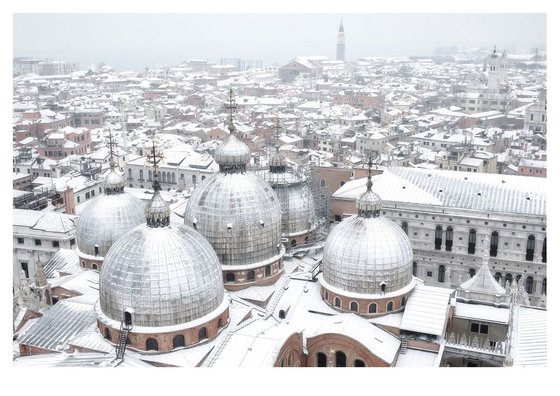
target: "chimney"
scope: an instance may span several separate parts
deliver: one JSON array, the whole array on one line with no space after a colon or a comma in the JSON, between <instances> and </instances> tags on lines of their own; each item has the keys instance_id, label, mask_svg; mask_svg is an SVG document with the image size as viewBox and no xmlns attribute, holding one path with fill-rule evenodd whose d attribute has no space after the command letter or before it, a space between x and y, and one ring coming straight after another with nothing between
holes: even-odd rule
<instances>
[{"instance_id":1,"label":"chimney","mask_svg":"<svg viewBox=\"0 0 560 396\"><path fill-rule=\"evenodd\" d=\"M70 188L70 186L67 186L65 191L64 192L64 202L66 206L66 213L69 214L74 215L76 214L74 200L73 192L73 188Z\"/></svg>"}]
</instances>

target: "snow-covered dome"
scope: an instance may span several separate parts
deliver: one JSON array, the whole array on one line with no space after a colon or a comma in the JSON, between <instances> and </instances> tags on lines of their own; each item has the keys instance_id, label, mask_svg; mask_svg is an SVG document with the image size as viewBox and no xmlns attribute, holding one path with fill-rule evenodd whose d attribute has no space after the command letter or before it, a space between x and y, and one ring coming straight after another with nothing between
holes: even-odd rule
<instances>
[{"instance_id":1,"label":"snow-covered dome","mask_svg":"<svg viewBox=\"0 0 560 396\"><path fill-rule=\"evenodd\" d=\"M215 249L222 265L250 265L266 261L278 255L281 247L281 220L282 214L279 200L273 190L263 179L251 172L241 173L225 173L221 172L204 180L194 191L186 207L184 218L185 224L193 227L205 237Z\"/></svg>"},{"instance_id":2,"label":"snow-covered dome","mask_svg":"<svg viewBox=\"0 0 560 396\"><path fill-rule=\"evenodd\" d=\"M98 247L97 256L104 257L113 243L131 229L145 222L144 208L145 204L138 198L128 193L124 193L124 179L112 169L103 181L104 194L91 201L84 209L78 218L76 234L78 253L94 256L96 255L96 246Z\"/></svg>"},{"instance_id":3,"label":"snow-covered dome","mask_svg":"<svg viewBox=\"0 0 560 396\"><path fill-rule=\"evenodd\" d=\"M323 257L323 279L329 285L348 292L364 294L379 294L383 291L389 293L407 287L413 280L412 274L413 258L412 250L408 237L396 223L380 215L379 210L381 203L380 197L371 190L371 180L368 180L368 190L357 199L358 213L344 220L331 231L325 242Z\"/></svg>"},{"instance_id":4,"label":"snow-covered dome","mask_svg":"<svg viewBox=\"0 0 560 396\"><path fill-rule=\"evenodd\" d=\"M193 227L207 239L215 250L222 266L242 266L237 269L250 269L278 259L283 255L283 246L281 242L281 207L278 198L268 183L252 172L246 172L246 166L250 158L250 152L246 144L237 139L231 117L229 127L231 132L228 141L216 150L216 160L220 166L220 172L208 178L195 189L186 207L184 218L185 224Z\"/></svg>"},{"instance_id":5,"label":"snow-covered dome","mask_svg":"<svg viewBox=\"0 0 560 396\"><path fill-rule=\"evenodd\" d=\"M283 237L302 235L314 230L317 224L314 198L309 185L303 177L288 169L287 162L284 156L277 152L271 159L269 165L269 169L262 172L262 176L272 187L276 193L281 204L282 214L282 233Z\"/></svg>"},{"instance_id":6,"label":"snow-covered dome","mask_svg":"<svg viewBox=\"0 0 560 396\"><path fill-rule=\"evenodd\" d=\"M112 246L105 258L100 275L100 306L102 313L112 320L122 321L125 310L133 309L134 315L134 326L158 327L185 324L202 317L217 309L225 299L220 266L217 256L208 242L192 228L183 225L169 224L169 209L156 188L154 196L146 209L147 222L128 232Z\"/></svg>"}]
</instances>

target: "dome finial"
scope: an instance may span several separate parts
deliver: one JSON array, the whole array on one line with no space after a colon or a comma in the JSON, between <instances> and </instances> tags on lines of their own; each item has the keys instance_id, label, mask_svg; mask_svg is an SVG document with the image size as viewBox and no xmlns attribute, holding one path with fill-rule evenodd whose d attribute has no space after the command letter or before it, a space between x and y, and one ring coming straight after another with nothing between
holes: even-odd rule
<instances>
[{"instance_id":1,"label":"dome finial","mask_svg":"<svg viewBox=\"0 0 560 396\"><path fill-rule=\"evenodd\" d=\"M153 184L154 194L151 200L147 205L145 211L148 226L153 227L161 227L168 226L170 221L170 208L160 194L161 186L158 180L158 163L163 160L163 155L157 148L156 144L155 131L152 132L152 147L146 155L148 161L153 168L154 180Z\"/></svg>"},{"instance_id":2,"label":"dome finial","mask_svg":"<svg viewBox=\"0 0 560 396\"><path fill-rule=\"evenodd\" d=\"M109 144L108 142L110 158L109 163L110 166L113 170L116 166L116 162L114 161L113 154L114 156L113 147L117 144L113 141L112 136L112 124L110 124L109 127Z\"/></svg>"},{"instance_id":3,"label":"dome finial","mask_svg":"<svg viewBox=\"0 0 560 396\"><path fill-rule=\"evenodd\" d=\"M109 140L108 144L109 148L110 160L109 159L110 170L103 182L104 192L106 195L110 195L119 194L124 192L124 188L125 182L123 178L116 172L117 164L114 160L113 154L113 146L118 145L113 141L112 134L112 129L110 125L109 130Z\"/></svg>"},{"instance_id":4,"label":"dome finial","mask_svg":"<svg viewBox=\"0 0 560 396\"><path fill-rule=\"evenodd\" d=\"M156 135L155 130L152 133L152 142L150 150L146 154L147 161L148 165L154 169L154 181L152 185L155 191L161 190L161 186L158 179L158 166L159 162L163 160L163 154L157 149L156 144Z\"/></svg>"},{"instance_id":5,"label":"dome finial","mask_svg":"<svg viewBox=\"0 0 560 396\"><path fill-rule=\"evenodd\" d=\"M367 190L367 191L371 191L372 184L371 179L371 174L373 162L372 161L372 157L371 152L368 157L368 180L366 184Z\"/></svg>"},{"instance_id":6,"label":"dome finial","mask_svg":"<svg viewBox=\"0 0 560 396\"><path fill-rule=\"evenodd\" d=\"M275 124L276 134L276 141L275 148L276 152L275 153L270 160L269 167L269 171L272 173L282 173L286 172L287 164L286 160L283 155L279 154L279 145L280 147L279 140L280 132L283 128L279 117L277 116Z\"/></svg>"},{"instance_id":7,"label":"dome finial","mask_svg":"<svg viewBox=\"0 0 560 396\"><path fill-rule=\"evenodd\" d=\"M370 217L378 217L380 213L381 205L381 198L374 192L372 190L371 172L373 163L371 153L368 159L368 174L366 186L367 190L357 199L358 215L361 217L369 218Z\"/></svg>"},{"instance_id":8,"label":"dome finial","mask_svg":"<svg viewBox=\"0 0 560 396\"><path fill-rule=\"evenodd\" d=\"M229 92L229 100L227 104L225 106L229 113L228 120L228 129L232 135L235 131L235 127L233 121L233 114L236 109L237 109L237 105L235 102L234 95L232 87L230 87Z\"/></svg>"}]
</instances>

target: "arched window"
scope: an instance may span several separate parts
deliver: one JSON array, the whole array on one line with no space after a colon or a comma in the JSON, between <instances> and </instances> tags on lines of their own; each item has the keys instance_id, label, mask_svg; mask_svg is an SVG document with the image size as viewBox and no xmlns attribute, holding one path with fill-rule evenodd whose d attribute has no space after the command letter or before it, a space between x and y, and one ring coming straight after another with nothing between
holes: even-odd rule
<instances>
[{"instance_id":1,"label":"arched window","mask_svg":"<svg viewBox=\"0 0 560 396\"><path fill-rule=\"evenodd\" d=\"M517 274L515 278L518 284L519 284L519 282L522 276L521 274Z\"/></svg>"},{"instance_id":2,"label":"arched window","mask_svg":"<svg viewBox=\"0 0 560 396\"><path fill-rule=\"evenodd\" d=\"M200 341L207 338L207 331L206 327L203 327L199 330L198 335L198 340Z\"/></svg>"},{"instance_id":3,"label":"arched window","mask_svg":"<svg viewBox=\"0 0 560 396\"><path fill-rule=\"evenodd\" d=\"M218 329L222 327L223 327L223 319L220 317L218 320L217 327Z\"/></svg>"},{"instance_id":4,"label":"arched window","mask_svg":"<svg viewBox=\"0 0 560 396\"><path fill-rule=\"evenodd\" d=\"M201 181L204 181L206 178L207 177L203 175L201 178Z\"/></svg>"},{"instance_id":5,"label":"arched window","mask_svg":"<svg viewBox=\"0 0 560 396\"><path fill-rule=\"evenodd\" d=\"M320 187L325 187L326 185L325 179L321 179L320 182Z\"/></svg>"},{"instance_id":6,"label":"arched window","mask_svg":"<svg viewBox=\"0 0 560 396\"><path fill-rule=\"evenodd\" d=\"M158 349L158 343L156 339L152 338L148 338L146 341L146 350L153 350L157 351Z\"/></svg>"},{"instance_id":7,"label":"arched window","mask_svg":"<svg viewBox=\"0 0 560 396\"><path fill-rule=\"evenodd\" d=\"M193 174L192 177L192 183L195 184L197 183L197 178L195 174Z\"/></svg>"},{"instance_id":8,"label":"arched window","mask_svg":"<svg viewBox=\"0 0 560 396\"><path fill-rule=\"evenodd\" d=\"M172 183L175 184L176 182L176 177L175 173L172 173L171 176Z\"/></svg>"},{"instance_id":9,"label":"arched window","mask_svg":"<svg viewBox=\"0 0 560 396\"><path fill-rule=\"evenodd\" d=\"M254 281L255 279L255 274L254 270L251 270L247 272L247 281Z\"/></svg>"},{"instance_id":10,"label":"arched window","mask_svg":"<svg viewBox=\"0 0 560 396\"><path fill-rule=\"evenodd\" d=\"M185 345L185 339L183 335L176 335L173 339L173 348L184 347Z\"/></svg>"},{"instance_id":11,"label":"arched window","mask_svg":"<svg viewBox=\"0 0 560 396\"><path fill-rule=\"evenodd\" d=\"M280 310L279 313L279 318L281 319L285 319L286 315L286 311L284 310Z\"/></svg>"},{"instance_id":12,"label":"arched window","mask_svg":"<svg viewBox=\"0 0 560 396\"><path fill-rule=\"evenodd\" d=\"M468 247L468 252L469 254L473 254L475 253L476 241L476 231L475 229L471 229L469 232Z\"/></svg>"},{"instance_id":13,"label":"arched window","mask_svg":"<svg viewBox=\"0 0 560 396\"><path fill-rule=\"evenodd\" d=\"M389 301L387 304L387 312L389 312L393 310L393 301Z\"/></svg>"},{"instance_id":14,"label":"arched window","mask_svg":"<svg viewBox=\"0 0 560 396\"><path fill-rule=\"evenodd\" d=\"M291 246L294 247L295 247L297 243L295 239L292 239L291 242Z\"/></svg>"},{"instance_id":15,"label":"arched window","mask_svg":"<svg viewBox=\"0 0 560 396\"><path fill-rule=\"evenodd\" d=\"M404 307L406 302L406 298L404 297L402 297L401 302L401 307Z\"/></svg>"},{"instance_id":16,"label":"arched window","mask_svg":"<svg viewBox=\"0 0 560 396\"><path fill-rule=\"evenodd\" d=\"M547 238L545 237L543 242L542 253L542 262L545 263L547 262L547 251L546 253L547 247Z\"/></svg>"},{"instance_id":17,"label":"arched window","mask_svg":"<svg viewBox=\"0 0 560 396\"><path fill-rule=\"evenodd\" d=\"M139 171L139 180L141 181L145 180L143 178L143 171L141 168Z\"/></svg>"},{"instance_id":18,"label":"arched window","mask_svg":"<svg viewBox=\"0 0 560 396\"><path fill-rule=\"evenodd\" d=\"M355 302L351 302L350 306L350 310L354 312L357 312L358 310L358 304Z\"/></svg>"},{"instance_id":19,"label":"arched window","mask_svg":"<svg viewBox=\"0 0 560 396\"><path fill-rule=\"evenodd\" d=\"M386 283L383 282L381 285L381 292L383 295L386 291Z\"/></svg>"},{"instance_id":20,"label":"arched window","mask_svg":"<svg viewBox=\"0 0 560 396\"><path fill-rule=\"evenodd\" d=\"M110 341L112 341L111 334L109 328L106 327L105 330L105 338Z\"/></svg>"},{"instance_id":21,"label":"arched window","mask_svg":"<svg viewBox=\"0 0 560 396\"><path fill-rule=\"evenodd\" d=\"M148 172L148 181L152 181L152 172L150 169Z\"/></svg>"},{"instance_id":22,"label":"arched window","mask_svg":"<svg viewBox=\"0 0 560 396\"><path fill-rule=\"evenodd\" d=\"M317 356L317 367L327 367L327 358L325 354L321 352L318 352L316 356Z\"/></svg>"},{"instance_id":23,"label":"arched window","mask_svg":"<svg viewBox=\"0 0 560 396\"><path fill-rule=\"evenodd\" d=\"M166 183L167 179L167 177L166 172L163 172L162 177L162 183Z\"/></svg>"},{"instance_id":24,"label":"arched window","mask_svg":"<svg viewBox=\"0 0 560 396\"><path fill-rule=\"evenodd\" d=\"M441 265L440 265L438 269L438 282L443 283L445 280L445 273L446 269L445 266Z\"/></svg>"},{"instance_id":25,"label":"arched window","mask_svg":"<svg viewBox=\"0 0 560 396\"><path fill-rule=\"evenodd\" d=\"M446 230L446 251L450 251L452 250L453 240L453 228L450 226L448 226Z\"/></svg>"},{"instance_id":26,"label":"arched window","mask_svg":"<svg viewBox=\"0 0 560 396\"><path fill-rule=\"evenodd\" d=\"M491 235L490 248L490 256L492 257L496 257L498 248L499 235L497 231L493 231Z\"/></svg>"},{"instance_id":27,"label":"arched window","mask_svg":"<svg viewBox=\"0 0 560 396\"><path fill-rule=\"evenodd\" d=\"M534 256L535 242L535 236L533 235L529 235L527 242L526 255L526 261L533 261Z\"/></svg>"},{"instance_id":28,"label":"arched window","mask_svg":"<svg viewBox=\"0 0 560 396\"><path fill-rule=\"evenodd\" d=\"M501 272L496 272L494 275L494 277L497 283L498 281L499 283L501 276L502 278L502 276Z\"/></svg>"},{"instance_id":29,"label":"arched window","mask_svg":"<svg viewBox=\"0 0 560 396\"><path fill-rule=\"evenodd\" d=\"M402 222L401 227L405 233L406 234L408 235L408 223L406 222Z\"/></svg>"},{"instance_id":30,"label":"arched window","mask_svg":"<svg viewBox=\"0 0 560 396\"><path fill-rule=\"evenodd\" d=\"M413 262L413 276L417 276L417 263L415 262Z\"/></svg>"},{"instance_id":31,"label":"arched window","mask_svg":"<svg viewBox=\"0 0 560 396\"><path fill-rule=\"evenodd\" d=\"M167 182L170 183L171 183L171 173L169 172L167 172Z\"/></svg>"},{"instance_id":32,"label":"arched window","mask_svg":"<svg viewBox=\"0 0 560 396\"><path fill-rule=\"evenodd\" d=\"M98 270L98 265L96 264L92 264L91 266L93 270Z\"/></svg>"},{"instance_id":33,"label":"arched window","mask_svg":"<svg viewBox=\"0 0 560 396\"><path fill-rule=\"evenodd\" d=\"M265 268L265 276L267 277L271 276L271 265L267 265Z\"/></svg>"},{"instance_id":34,"label":"arched window","mask_svg":"<svg viewBox=\"0 0 560 396\"><path fill-rule=\"evenodd\" d=\"M532 294L533 292L534 280L532 276L528 276L526 281L525 284L525 290L528 292L526 293Z\"/></svg>"},{"instance_id":35,"label":"arched window","mask_svg":"<svg viewBox=\"0 0 560 396\"><path fill-rule=\"evenodd\" d=\"M337 296L334 301L335 305L335 307L340 307L341 305L341 301Z\"/></svg>"},{"instance_id":36,"label":"arched window","mask_svg":"<svg viewBox=\"0 0 560 396\"><path fill-rule=\"evenodd\" d=\"M544 278L542 282L542 286L541 293L542 294L546 295L547 293L547 278Z\"/></svg>"},{"instance_id":37,"label":"arched window","mask_svg":"<svg viewBox=\"0 0 560 396\"><path fill-rule=\"evenodd\" d=\"M377 309L377 305L375 303L371 303L368 308L368 313L376 313Z\"/></svg>"},{"instance_id":38,"label":"arched window","mask_svg":"<svg viewBox=\"0 0 560 396\"><path fill-rule=\"evenodd\" d=\"M506 283L509 282L511 287L511 285L513 280L512 274L511 273L507 273L505 277L505 281Z\"/></svg>"},{"instance_id":39,"label":"arched window","mask_svg":"<svg viewBox=\"0 0 560 396\"><path fill-rule=\"evenodd\" d=\"M356 359L354 362L354 367L365 367L365 363L360 359Z\"/></svg>"},{"instance_id":40,"label":"arched window","mask_svg":"<svg viewBox=\"0 0 560 396\"><path fill-rule=\"evenodd\" d=\"M435 235L435 249L437 250L441 250L442 238L442 228L439 224L436 228Z\"/></svg>"},{"instance_id":41,"label":"arched window","mask_svg":"<svg viewBox=\"0 0 560 396\"><path fill-rule=\"evenodd\" d=\"M474 277L475 273L476 273L475 269L471 269L473 268L469 269L469 275L471 278Z\"/></svg>"},{"instance_id":42,"label":"arched window","mask_svg":"<svg viewBox=\"0 0 560 396\"><path fill-rule=\"evenodd\" d=\"M226 281L227 283L231 283L235 282L235 274L231 272L227 272L226 275Z\"/></svg>"},{"instance_id":43,"label":"arched window","mask_svg":"<svg viewBox=\"0 0 560 396\"><path fill-rule=\"evenodd\" d=\"M345 353L341 351L337 351L335 355L336 365L336 367L346 367L346 357Z\"/></svg>"}]
</instances>

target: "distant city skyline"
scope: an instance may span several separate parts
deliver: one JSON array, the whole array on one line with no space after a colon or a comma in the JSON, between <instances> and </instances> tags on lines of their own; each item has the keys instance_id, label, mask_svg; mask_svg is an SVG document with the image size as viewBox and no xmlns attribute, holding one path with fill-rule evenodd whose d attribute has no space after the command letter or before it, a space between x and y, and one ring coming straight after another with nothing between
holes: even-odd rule
<instances>
[{"instance_id":1,"label":"distant city skyline","mask_svg":"<svg viewBox=\"0 0 560 396\"><path fill-rule=\"evenodd\" d=\"M546 14L457 14L386 14L363 13L359 14L307 14L303 13L231 14L213 13L181 14L13 14L13 56L45 58L78 63L80 69L87 69L102 62L119 70L141 71L146 67L178 64L188 59L199 58L217 62L222 58L237 58L262 61L264 66L279 66L298 56L323 55L335 60L337 32L341 19L344 25L346 40L346 60L354 60L363 57L390 57L433 54L434 50L441 47L471 48L476 47L490 48L496 45L500 50L523 51L546 50Z\"/></svg>"}]
</instances>

